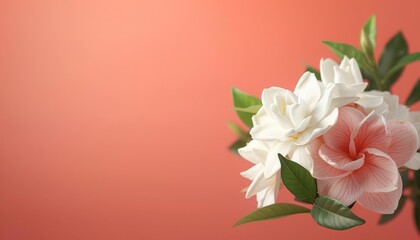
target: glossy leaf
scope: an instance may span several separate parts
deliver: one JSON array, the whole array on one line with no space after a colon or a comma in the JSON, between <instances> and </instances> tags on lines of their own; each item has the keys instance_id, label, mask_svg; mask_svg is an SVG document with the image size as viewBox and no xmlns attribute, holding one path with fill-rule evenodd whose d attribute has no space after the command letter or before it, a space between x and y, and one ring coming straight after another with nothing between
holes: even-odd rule
<instances>
[{"instance_id":1,"label":"glossy leaf","mask_svg":"<svg viewBox=\"0 0 420 240\"><path fill-rule=\"evenodd\" d=\"M232 91L233 100L235 108L247 108L251 106L260 105L261 105L261 101L257 98L246 93L234 87L233 86ZM251 128L253 126L252 121L252 117L254 114L246 112L236 111L239 117L243 122L245 125Z\"/></svg>"},{"instance_id":2,"label":"glossy leaf","mask_svg":"<svg viewBox=\"0 0 420 240\"><path fill-rule=\"evenodd\" d=\"M371 16L365 24L362 30L361 35L360 43L361 49L364 54L369 57L370 61L374 63L375 62L374 55L374 50L376 46L376 18L375 16Z\"/></svg>"},{"instance_id":3,"label":"glossy leaf","mask_svg":"<svg viewBox=\"0 0 420 240\"><path fill-rule=\"evenodd\" d=\"M256 210L252 212L237 222L234 226L236 226L251 222L268 220L275 219L291 215L305 213L309 213L310 211L309 209L298 205L287 203L276 203Z\"/></svg>"},{"instance_id":4,"label":"glossy leaf","mask_svg":"<svg viewBox=\"0 0 420 240\"><path fill-rule=\"evenodd\" d=\"M343 43L332 42L328 41L323 41L323 43L329 47L339 58L343 58L344 56L348 56L349 58L353 58L357 61L360 68L365 69L366 67L366 61L365 57L362 52L361 52L357 49L351 45Z\"/></svg>"},{"instance_id":5,"label":"glossy leaf","mask_svg":"<svg viewBox=\"0 0 420 240\"><path fill-rule=\"evenodd\" d=\"M355 215L348 207L344 205L340 202L334 199L325 196L321 196L316 199L312 209L311 214L313 218L319 225L332 229L339 230L343 230L347 229L364 224L365 220L362 219Z\"/></svg>"},{"instance_id":6,"label":"glossy leaf","mask_svg":"<svg viewBox=\"0 0 420 240\"><path fill-rule=\"evenodd\" d=\"M319 80L321 80L320 72L318 70L311 66L307 66L306 71L308 71L315 74L316 78Z\"/></svg>"},{"instance_id":7,"label":"glossy leaf","mask_svg":"<svg viewBox=\"0 0 420 240\"><path fill-rule=\"evenodd\" d=\"M402 195L399 201L398 206L394 213L392 214L383 214L379 220L378 224L383 224L387 223L395 218L401 211L402 210L407 199L407 197L403 196Z\"/></svg>"},{"instance_id":8,"label":"glossy leaf","mask_svg":"<svg viewBox=\"0 0 420 240\"><path fill-rule=\"evenodd\" d=\"M309 171L297 163L293 161L289 160L285 158L280 154L278 154L279 159L281 164L281 177L283 182L286 187L298 200L308 202L313 202L316 197L317 191L316 183Z\"/></svg>"},{"instance_id":9,"label":"glossy leaf","mask_svg":"<svg viewBox=\"0 0 420 240\"><path fill-rule=\"evenodd\" d=\"M382 79L392 67L402 58L408 54L408 48L407 43L402 33L399 32L389 40L384 49L381 55L378 66L378 73ZM385 83L386 89L389 89L392 85L398 78L401 74L404 68L404 67L399 70L393 74L389 76L389 77Z\"/></svg>"},{"instance_id":10,"label":"glossy leaf","mask_svg":"<svg viewBox=\"0 0 420 240\"><path fill-rule=\"evenodd\" d=\"M388 82L388 79L394 74L401 69L406 65L412 63L416 61L420 61L420 52L416 52L418 53L414 53L406 55L399 60L398 61L388 72L384 78L385 82Z\"/></svg>"},{"instance_id":11,"label":"glossy leaf","mask_svg":"<svg viewBox=\"0 0 420 240\"><path fill-rule=\"evenodd\" d=\"M406 102L406 105L411 105L415 103L420 100L420 79L418 79L416 84L409 96Z\"/></svg>"}]
</instances>

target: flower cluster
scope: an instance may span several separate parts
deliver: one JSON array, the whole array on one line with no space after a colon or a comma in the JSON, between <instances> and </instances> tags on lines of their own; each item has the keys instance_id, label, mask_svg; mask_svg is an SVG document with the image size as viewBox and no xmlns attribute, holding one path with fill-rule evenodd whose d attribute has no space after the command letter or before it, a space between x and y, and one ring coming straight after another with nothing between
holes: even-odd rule
<instances>
[{"instance_id":1,"label":"flower cluster","mask_svg":"<svg viewBox=\"0 0 420 240\"><path fill-rule=\"evenodd\" d=\"M320 80L311 72L304 73L298 82L293 92L279 87L273 87L263 90L261 98L262 106L252 118L253 125L250 131L252 139L245 147L239 149L239 154L255 165L246 171L242 172L242 176L252 181L246 192L246 198L256 196L258 207L264 207L275 203L282 183L280 162L278 156L280 154L306 168L317 181L319 194L333 198L348 206L356 202L366 208L379 213L389 214L395 211L402 193L402 183L398 168L420 169L420 153L416 153L420 146L419 136L420 132L420 112L412 112L404 105L400 105L398 97L388 92L365 91L367 84L363 80L357 61L345 57L340 64L330 59L320 60Z\"/></svg>"}]
</instances>

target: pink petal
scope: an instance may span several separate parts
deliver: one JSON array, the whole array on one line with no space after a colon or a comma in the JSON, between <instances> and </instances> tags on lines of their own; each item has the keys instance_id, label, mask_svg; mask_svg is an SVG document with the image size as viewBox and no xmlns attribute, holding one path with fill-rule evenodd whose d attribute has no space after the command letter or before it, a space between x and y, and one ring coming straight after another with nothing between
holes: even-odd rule
<instances>
[{"instance_id":1,"label":"pink petal","mask_svg":"<svg viewBox=\"0 0 420 240\"><path fill-rule=\"evenodd\" d=\"M388 155L396 162L397 166L402 166L413 158L416 152L418 144L418 140L417 131L411 123L404 121L396 120L388 121L388 127L390 131L391 135L391 144L388 151Z\"/></svg>"},{"instance_id":2,"label":"pink petal","mask_svg":"<svg viewBox=\"0 0 420 240\"><path fill-rule=\"evenodd\" d=\"M369 192L366 192L357 200L359 204L368 209L382 214L392 214L396 209L398 205L399 200L402 194L402 182L401 177L398 177L397 189L389 192L377 192L373 193Z\"/></svg>"},{"instance_id":3,"label":"pink petal","mask_svg":"<svg viewBox=\"0 0 420 240\"><path fill-rule=\"evenodd\" d=\"M318 188L320 195L325 195L333 198L339 201L345 205L349 205L356 201L363 193L361 188L357 181L351 174L342 178L330 180L320 180L316 183L318 183Z\"/></svg>"},{"instance_id":4,"label":"pink petal","mask_svg":"<svg viewBox=\"0 0 420 240\"><path fill-rule=\"evenodd\" d=\"M333 178L342 177L343 175L347 175L351 172L346 172L335 168L330 165L321 158L318 153L321 145L323 144L322 142L318 140L314 140L312 144L310 145L308 149L310 153L313 160L313 176L318 179L329 179Z\"/></svg>"},{"instance_id":5,"label":"pink petal","mask_svg":"<svg viewBox=\"0 0 420 240\"><path fill-rule=\"evenodd\" d=\"M339 115L337 123L327 132L323 136L325 143L330 147L334 149L339 150L343 152L348 152L349 148L350 138L352 132L357 126L364 118L363 113L353 108L347 107L343 107L339 109Z\"/></svg>"},{"instance_id":6,"label":"pink petal","mask_svg":"<svg viewBox=\"0 0 420 240\"><path fill-rule=\"evenodd\" d=\"M347 171L352 171L357 169L363 166L364 162L364 156L362 155L357 158L359 159L353 160L349 155L347 151L346 153L332 149L325 144L320 147L319 154L319 156L326 162L333 167L340 170Z\"/></svg>"},{"instance_id":7,"label":"pink petal","mask_svg":"<svg viewBox=\"0 0 420 240\"><path fill-rule=\"evenodd\" d=\"M382 152L376 149L366 149L365 154L365 163L363 167L353 172L352 174L360 185L364 192L379 192L390 191L395 190L399 175L398 169L395 163L389 156Z\"/></svg>"},{"instance_id":8,"label":"pink petal","mask_svg":"<svg viewBox=\"0 0 420 240\"><path fill-rule=\"evenodd\" d=\"M373 112L367 116L351 134L351 138L354 139L355 153L358 153L367 148L372 148L380 150L386 153L391 142L391 137L387 129L385 120L382 116Z\"/></svg>"}]
</instances>

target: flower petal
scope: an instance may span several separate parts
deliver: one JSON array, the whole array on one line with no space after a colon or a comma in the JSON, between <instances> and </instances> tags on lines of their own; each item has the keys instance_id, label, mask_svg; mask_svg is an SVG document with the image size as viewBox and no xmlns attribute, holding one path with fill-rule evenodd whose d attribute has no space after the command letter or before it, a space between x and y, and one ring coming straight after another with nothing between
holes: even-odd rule
<instances>
[{"instance_id":1,"label":"flower petal","mask_svg":"<svg viewBox=\"0 0 420 240\"><path fill-rule=\"evenodd\" d=\"M280 162L278 158L278 154L280 153L284 156L288 155L291 149L291 142L276 141L270 148L267 155L267 158L264 171L265 178L270 178L280 170Z\"/></svg>"},{"instance_id":2,"label":"flower petal","mask_svg":"<svg viewBox=\"0 0 420 240\"><path fill-rule=\"evenodd\" d=\"M260 173L264 171L264 165L259 163L260 164L257 164L247 170L240 173L241 176L250 180L254 180Z\"/></svg>"},{"instance_id":3,"label":"flower petal","mask_svg":"<svg viewBox=\"0 0 420 240\"><path fill-rule=\"evenodd\" d=\"M312 109L319 100L321 97L321 91L319 83L314 74L309 72L305 72L302 76L298 82L294 91L294 92L298 97L300 105L301 104L305 103L305 104L309 105L309 109Z\"/></svg>"},{"instance_id":4,"label":"flower petal","mask_svg":"<svg viewBox=\"0 0 420 240\"><path fill-rule=\"evenodd\" d=\"M264 142L256 140L252 140L252 141L248 143L245 147L238 149L238 153L245 159L255 164L261 163L265 163L265 158L266 160L268 150L267 146Z\"/></svg>"},{"instance_id":5,"label":"flower petal","mask_svg":"<svg viewBox=\"0 0 420 240\"><path fill-rule=\"evenodd\" d=\"M257 114L252 117L254 127L250 130L250 132L251 136L255 139L262 140L272 140L280 138L283 136L286 136L285 129L276 121L268 114L264 108L261 108L257 113Z\"/></svg>"},{"instance_id":6,"label":"flower petal","mask_svg":"<svg viewBox=\"0 0 420 240\"><path fill-rule=\"evenodd\" d=\"M336 124L327 132L323 136L325 143L331 148L344 152L349 151L350 138L351 134L354 130L359 122L363 120L364 116L361 112L353 108L347 107L342 107L339 111L339 116Z\"/></svg>"},{"instance_id":7,"label":"flower petal","mask_svg":"<svg viewBox=\"0 0 420 240\"><path fill-rule=\"evenodd\" d=\"M420 153L416 153L414 157L408 162L404 165L406 167L410 169L417 170L419 170L420 168Z\"/></svg>"},{"instance_id":8,"label":"flower petal","mask_svg":"<svg viewBox=\"0 0 420 240\"><path fill-rule=\"evenodd\" d=\"M398 177L397 189L389 192L366 192L356 201L361 205L366 208L375 212L383 214L391 214L395 211L398 206L399 199L401 198L402 192L402 182L401 177Z\"/></svg>"},{"instance_id":9,"label":"flower petal","mask_svg":"<svg viewBox=\"0 0 420 240\"><path fill-rule=\"evenodd\" d=\"M417 131L414 126L410 123L406 121L394 120L390 120L387 125L391 134L391 143L389 147L388 154L392 159L396 162L397 166L402 166L413 158L416 152L418 147L418 143L419 139L418 138Z\"/></svg>"},{"instance_id":10,"label":"flower petal","mask_svg":"<svg viewBox=\"0 0 420 240\"><path fill-rule=\"evenodd\" d=\"M313 161L313 176L318 179L322 179L324 180L341 177L342 177L351 173L349 172L343 171L336 168L335 168L323 160L319 155L319 150L320 148L323 144L320 140L316 139L309 145L308 149L311 154L311 157Z\"/></svg>"},{"instance_id":11,"label":"flower petal","mask_svg":"<svg viewBox=\"0 0 420 240\"><path fill-rule=\"evenodd\" d=\"M291 160L299 164L305 168L310 172L312 173L314 164L309 151L306 146L298 146L294 151L292 155Z\"/></svg>"},{"instance_id":12,"label":"flower petal","mask_svg":"<svg viewBox=\"0 0 420 240\"><path fill-rule=\"evenodd\" d=\"M353 172L352 174L356 180L360 185L364 192L387 192L395 190L399 175L398 169L394 161L386 154L376 149L369 148L365 150L365 163L363 167Z\"/></svg>"},{"instance_id":13,"label":"flower petal","mask_svg":"<svg viewBox=\"0 0 420 240\"><path fill-rule=\"evenodd\" d=\"M259 208L267 206L275 203L278 195L279 189L281 186L281 180L280 175L277 175L270 180L274 182L268 187L260 192L257 193L256 196L258 204L257 207Z\"/></svg>"},{"instance_id":14,"label":"flower petal","mask_svg":"<svg viewBox=\"0 0 420 240\"><path fill-rule=\"evenodd\" d=\"M321 59L320 64L320 71L321 79L324 84L333 83L334 83L334 66L338 66L338 65L334 60L330 59Z\"/></svg>"},{"instance_id":15,"label":"flower petal","mask_svg":"<svg viewBox=\"0 0 420 240\"><path fill-rule=\"evenodd\" d=\"M382 116L373 112L370 114L359 123L358 127L354 129L351 135L351 139L354 140L355 152L358 153L367 148L371 148L380 150L384 152L388 152L388 148L391 142L391 136L387 130L386 121Z\"/></svg>"},{"instance_id":16,"label":"flower petal","mask_svg":"<svg viewBox=\"0 0 420 240\"><path fill-rule=\"evenodd\" d=\"M348 152L345 152L337 151L329 147L325 144L320 147L319 154L322 159L327 163L333 167L340 170L347 171L353 171L358 169L363 166L364 162L364 155L358 156L358 159L354 160L349 157Z\"/></svg>"},{"instance_id":17,"label":"flower petal","mask_svg":"<svg viewBox=\"0 0 420 240\"><path fill-rule=\"evenodd\" d=\"M335 199L341 202L345 205L349 205L356 201L363 193L361 188L356 179L354 179L353 175L349 175L342 178L335 179L331 180L322 180L318 181L319 191L321 195L326 195Z\"/></svg>"}]
</instances>

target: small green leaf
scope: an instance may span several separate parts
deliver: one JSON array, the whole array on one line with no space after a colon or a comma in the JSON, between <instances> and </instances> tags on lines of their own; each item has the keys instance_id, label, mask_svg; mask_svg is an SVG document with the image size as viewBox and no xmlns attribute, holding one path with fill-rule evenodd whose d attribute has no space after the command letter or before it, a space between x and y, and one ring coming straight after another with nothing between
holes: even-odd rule
<instances>
[{"instance_id":1,"label":"small green leaf","mask_svg":"<svg viewBox=\"0 0 420 240\"><path fill-rule=\"evenodd\" d=\"M399 201L398 206L394 213L392 214L383 214L379 220L378 224L381 225L387 223L395 218L401 211L407 199L408 198L403 195L402 195Z\"/></svg>"},{"instance_id":2,"label":"small green leaf","mask_svg":"<svg viewBox=\"0 0 420 240\"><path fill-rule=\"evenodd\" d=\"M360 68L365 69L366 69L366 61L365 57L362 52L361 52L350 44L340 43L327 41L323 41L323 43L329 47L339 58L344 58L342 57L346 56L350 58L354 58L357 62Z\"/></svg>"},{"instance_id":3,"label":"small green leaf","mask_svg":"<svg viewBox=\"0 0 420 240\"><path fill-rule=\"evenodd\" d=\"M407 43L402 33L399 32L389 40L384 49L381 55L378 66L378 74L382 79L387 73L400 59L408 54L408 48ZM392 85L398 78L401 74L404 68L402 68L389 77L385 83L386 89L389 89Z\"/></svg>"},{"instance_id":4,"label":"small green leaf","mask_svg":"<svg viewBox=\"0 0 420 240\"><path fill-rule=\"evenodd\" d=\"M280 154L278 154L279 159L281 164L281 177L283 182L286 187L298 200L312 203L316 197L317 189L315 181L309 171L297 163L292 161L285 158Z\"/></svg>"},{"instance_id":5,"label":"small green leaf","mask_svg":"<svg viewBox=\"0 0 420 240\"><path fill-rule=\"evenodd\" d=\"M237 89L238 88L232 87L232 92L233 100L235 108L247 108L251 106L260 105L262 104L260 100L257 98ZM239 117L243 122L245 125L251 128L253 125L252 120L252 116L255 114L245 112L237 111L236 111Z\"/></svg>"},{"instance_id":6,"label":"small green leaf","mask_svg":"<svg viewBox=\"0 0 420 240\"><path fill-rule=\"evenodd\" d=\"M311 66L307 66L306 71L308 71L315 74L316 78L319 80L321 80L320 72L318 70Z\"/></svg>"},{"instance_id":7,"label":"small green leaf","mask_svg":"<svg viewBox=\"0 0 420 240\"><path fill-rule=\"evenodd\" d=\"M373 63L375 62L374 55L374 50L376 46L376 18L375 16L371 16L365 24L362 30L361 35L360 43L361 49L364 54L369 57L370 61Z\"/></svg>"},{"instance_id":8,"label":"small green leaf","mask_svg":"<svg viewBox=\"0 0 420 240\"><path fill-rule=\"evenodd\" d=\"M234 107L235 111L239 112L250 113L255 115L262 106L260 105L256 105L252 106L244 108Z\"/></svg>"},{"instance_id":9,"label":"small green leaf","mask_svg":"<svg viewBox=\"0 0 420 240\"><path fill-rule=\"evenodd\" d=\"M239 139L237 140L229 146L229 150L233 152L234 153L239 155L238 149L239 149L246 146L247 142L241 139Z\"/></svg>"},{"instance_id":10,"label":"small green leaf","mask_svg":"<svg viewBox=\"0 0 420 240\"><path fill-rule=\"evenodd\" d=\"M252 212L237 222L234 226L236 226L251 222L267 220L275 219L291 215L303 213L309 213L310 211L309 209L298 205L287 203L276 203L256 210Z\"/></svg>"},{"instance_id":11,"label":"small green leaf","mask_svg":"<svg viewBox=\"0 0 420 240\"><path fill-rule=\"evenodd\" d=\"M331 198L325 196L321 196L316 199L312 209L311 214L314 220L320 225L331 229L338 230L343 230L351 228L365 223L365 221L354 214L348 207L344 205L340 202Z\"/></svg>"},{"instance_id":12,"label":"small green leaf","mask_svg":"<svg viewBox=\"0 0 420 240\"><path fill-rule=\"evenodd\" d=\"M409 96L406 102L406 106L407 104L408 106L413 104L420 100L420 79L418 79L416 84Z\"/></svg>"}]
</instances>

